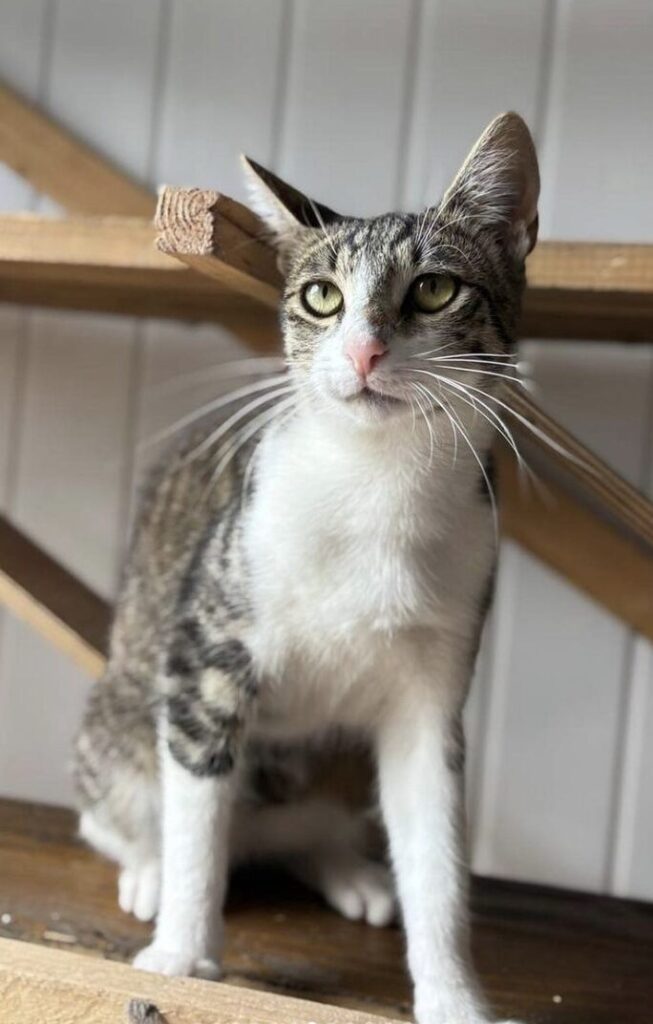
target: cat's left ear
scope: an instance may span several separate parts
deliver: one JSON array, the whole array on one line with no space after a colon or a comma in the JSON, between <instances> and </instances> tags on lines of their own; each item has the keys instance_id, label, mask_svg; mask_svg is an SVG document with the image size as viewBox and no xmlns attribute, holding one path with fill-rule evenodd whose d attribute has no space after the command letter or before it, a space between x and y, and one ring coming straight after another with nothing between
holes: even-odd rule
<instances>
[{"instance_id":1,"label":"cat's left ear","mask_svg":"<svg viewBox=\"0 0 653 1024\"><path fill-rule=\"evenodd\" d=\"M495 118L486 129L470 153L440 205L439 212L456 210L463 217L469 217L471 227L489 227L500 233L519 259L523 259L535 245L538 227L539 169L534 144L528 127L518 114L510 111Z\"/></svg>"},{"instance_id":2,"label":"cat's left ear","mask_svg":"<svg viewBox=\"0 0 653 1024\"><path fill-rule=\"evenodd\" d=\"M241 159L245 173L252 208L270 229L273 242L282 253L288 252L298 240L299 236L308 228L322 228L335 221L344 219L343 217L324 205L314 201L253 160L243 155Z\"/></svg>"}]
</instances>

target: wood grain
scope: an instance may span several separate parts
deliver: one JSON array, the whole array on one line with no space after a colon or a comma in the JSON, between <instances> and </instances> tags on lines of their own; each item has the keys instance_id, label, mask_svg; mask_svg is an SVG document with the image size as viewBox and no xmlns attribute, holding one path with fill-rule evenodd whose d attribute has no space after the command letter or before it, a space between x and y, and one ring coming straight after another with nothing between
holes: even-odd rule
<instances>
[{"instance_id":1,"label":"wood grain","mask_svg":"<svg viewBox=\"0 0 653 1024\"><path fill-rule=\"evenodd\" d=\"M282 281L273 251L261 241L264 226L245 206L213 190L172 188L168 187L160 191L155 221L158 231L157 248L228 288L232 288L275 308L278 304Z\"/></svg>"},{"instance_id":2,"label":"wood grain","mask_svg":"<svg viewBox=\"0 0 653 1024\"><path fill-rule=\"evenodd\" d=\"M66 654L81 668L92 677L98 676L103 669L110 617L109 606L4 518L0 516L0 604L28 623L49 641Z\"/></svg>"},{"instance_id":3,"label":"wood grain","mask_svg":"<svg viewBox=\"0 0 653 1024\"><path fill-rule=\"evenodd\" d=\"M68 218L60 220L29 214L0 214L0 301L64 309L91 310L138 316L159 316L218 322L242 337L254 348L268 351L278 346L278 326L275 313L254 298L235 294L231 289L190 270L155 248L156 231L148 219L127 217Z\"/></svg>"},{"instance_id":4,"label":"wood grain","mask_svg":"<svg viewBox=\"0 0 653 1024\"><path fill-rule=\"evenodd\" d=\"M511 454L499 448L496 453L498 458L501 523L503 532L643 635L653 640L653 553L615 529L551 480L547 480L543 494L537 492L519 477L518 468Z\"/></svg>"},{"instance_id":5,"label":"wood grain","mask_svg":"<svg viewBox=\"0 0 653 1024\"><path fill-rule=\"evenodd\" d=\"M126 215L152 217L156 199L151 191L111 164L109 160L96 154L94 150L21 97L7 85L0 82L0 159L31 183L39 191L45 193L68 210L85 214L103 214L110 212Z\"/></svg>"},{"instance_id":6,"label":"wood grain","mask_svg":"<svg viewBox=\"0 0 653 1024\"><path fill-rule=\"evenodd\" d=\"M653 502L645 495L621 476L542 409L523 389L513 385L507 385L507 403L515 412L515 417L507 416L522 446L529 451L536 447L538 454L536 463L548 477L560 480L582 496L588 504L629 534L653 554ZM528 429L523 420L530 424L536 432Z\"/></svg>"},{"instance_id":7,"label":"wood grain","mask_svg":"<svg viewBox=\"0 0 653 1024\"><path fill-rule=\"evenodd\" d=\"M527 287L520 330L522 337L638 341L648 342L653 336L653 246L640 244L625 244L543 241L538 244L527 260Z\"/></svg>"},{"instance_id":8,"label":"wood grain","mask_svg":"<svg viewBox=\"0 0 653 1024\"><path fill-rule=\"evenodd\" d=\"M282 1006L290 1020L332 1022L346 1019L361 1020L351 1012L407 1019L410 1009L410 992L404 964L403 940L399 928L377 929L343 920L298 885L273 871L243 871L233 881L228 907L224 986L194 981L168 982L123 968L112 971L101 958L125 962L147 941L150 929L118 911L115 869L74 839L75 821L70 812L0 799L0 936L24 940L19 949L4 944L0 960L11 973L12 985L4 984L14 1002L0 1002L0 1024L41 1024L48 1016L35 1016L17 976L27 980L30 1000L34 984L46 992L54 977L62 982L67 1023L76 1022L90 990L96 989L93 1022L120 1023L128 997L149 997L159 1004L170 1024L219 1022L227 1010L232 1020L273 1021ZM472 888L473 948L482 979L497 1013L536 1024L648 1024L653 990L650 964L653 953L653 908L631 902L475 878ZM269 993L313 1002L275 1003ZM102 1017L101 991L113 1015ZM55 950L84 954L84 961ZM42 952L28 942L51 947ZM190 1006L195 1015L183 1016Z\"/></svg>"}]
</instances>

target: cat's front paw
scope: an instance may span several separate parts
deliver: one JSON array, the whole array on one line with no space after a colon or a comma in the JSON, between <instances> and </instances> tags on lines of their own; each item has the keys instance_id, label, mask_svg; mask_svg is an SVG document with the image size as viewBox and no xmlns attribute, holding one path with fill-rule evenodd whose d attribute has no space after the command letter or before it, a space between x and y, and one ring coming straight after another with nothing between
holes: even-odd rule
<instances>
[{"instance_id":1,"label":"cat's front paw","mask_svg":"<svg viewBox=\"0 0 653 1024\"><path fill-rule=\"evenodd\" d=\"M137 954L133 962L133 966L138 969L154 973L158 973L170 976L189 976L212 980L218 980L221 974L220 968L217 962L211 958L199 957L191 953L180 950L173 950L165 949L154 942Z\"/></svg>"}]
</instances>

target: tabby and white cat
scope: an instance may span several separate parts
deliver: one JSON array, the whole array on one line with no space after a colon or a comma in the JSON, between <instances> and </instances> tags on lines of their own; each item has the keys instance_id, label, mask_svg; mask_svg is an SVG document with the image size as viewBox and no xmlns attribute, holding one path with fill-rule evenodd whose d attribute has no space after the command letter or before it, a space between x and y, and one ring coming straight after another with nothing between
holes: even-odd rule
<instances>
[{"instance_id":1,"label":"tabby and white cat","mask_svg":"<svg viewBox=\"0 0 653 1024\"><path fill-rule=\"evenodd\" d=\"M343 804L310 795L310 749L315 745L364 740L377 758L380 803L406 936L418 1024L481 1024L490 1018L469 962L463 817L463 742L461 718L492 583L496 552L489 456L496 429L503 433L501 387L514 370L514 334L524 283L524 262L537 233L538 169L531 136L519 116L506 113L488 126L441 203L418 215L391 214L369 219L347 218L312 202L251 161L246 163L255 208L270 229L286 276L281 312L288 375L252 386L254 419L204 423L170 454L151 479L140 509L114 625L107 673L93 692L76 748L82 836L120 864L119 905L144 919L157 915L154 939L136 958L137 967L172 974L219 975L223 903L229 859L247 856L287 857L289 863L345 915L379 925L391 920L395 901L389 875L359 849L359 822Z\"/></svg>"}]
</instances>

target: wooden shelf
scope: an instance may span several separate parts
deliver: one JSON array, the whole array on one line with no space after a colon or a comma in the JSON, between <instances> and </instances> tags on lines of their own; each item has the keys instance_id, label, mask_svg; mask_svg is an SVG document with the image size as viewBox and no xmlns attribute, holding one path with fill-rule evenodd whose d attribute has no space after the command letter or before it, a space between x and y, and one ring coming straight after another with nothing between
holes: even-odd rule
<instances>
[{"instance_id":1,"label":"wooden shelf","mask_svg":"<svg viewBox=\"0 0 653 1024\"><path fill-rule=\"evenodd\" d=\"M241 205L214 192L199 194L212 197L218 211L215 247L200 254L188 252L180 243L177 262L154 248L156 233L148 219L135 217L70 218L63 220L20 214L0 215L0 300L57 308L90 310L221 323L252 338L257 347L270 349L278 345L276 318L271 308L279 280L269 248L254 233L250 234L223 212L226 207L251 219L253 215ZM531 337L577 339L653 340L653 246L541 242L529 259L522 334ZM161 244L168 253L173 249L164 232ZM171 190L196 196L199 190Z\"/></svg>"},{"instance_id":2,"label":"wooden shelf","mask_svg":"<svg viewBox=\"0 0 653 1024\"><path fill-rule=\"evenodd\" d=\"M21 945L22 957L5 946L0 956L1 1021L41 1024L36 1001L31 1008L16 974L29 984L38 977L41 992L53 975L78 1012L95 988L108 991L105 1015L92 1019L111 1024L123 1020L127 998L149 996L170 1012L169 1024L220 1024L224 1019L281 1021L316 1021L321 1024L361 1023L351 1011L407 1019L410 995L404 964L403 940L399 928L379 929L346 921L320 904L317 899L281 875L250 871L236 879L228 906L225 965L227 988L206 982L172 982L104 964L100 958L126 962L147 940L150 928L121 913L116 902L116 870L75 839L75 820L70 812L0 799L0 912L12 919L0 921L0 936L85 955L81 974L78 959L56 952L39 959L40 948ZM653 907L625 901L567 893L513 883L474 879L472 889L474 954L485 986L498 1014L545 1024L648 1024L653 996ZM198 999L193 1016L185 1016L178 1008L185 993ZM268 993L333 1005L320 1008L311 1003L276 1003Z\"/></svg>"},{"instance_id":3,"label":"wooden shelf","mask_svg":"<svg viewBox=\"0 0 653 1024\"><path fill-rule=\"evenodd\" d=\"M0 215L0 301L63 309L104 312L140 316L159 316L191 321L204 320L217 322L238 334L255 349L270 350L278 344L277 315L270 307L194 272L155 248L156 233L150 221L142 218L114 217L54 219L28 214Z\"/></svg>"}]
</instances>

